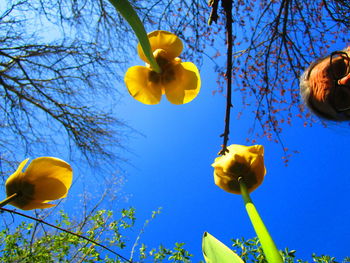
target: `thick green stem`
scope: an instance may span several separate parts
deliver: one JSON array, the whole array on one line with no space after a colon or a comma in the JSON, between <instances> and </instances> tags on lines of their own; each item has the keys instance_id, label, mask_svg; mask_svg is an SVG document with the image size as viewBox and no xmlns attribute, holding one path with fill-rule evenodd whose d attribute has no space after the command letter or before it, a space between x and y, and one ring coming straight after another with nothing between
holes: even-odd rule
<instances>
[{"instance_id":1,"label":"thick green stem","mask_svg":"<svg viewBox=\"0 0 350 263\"><path fill-rule=\"evenodd\" d=\"M265 225L261 218L250 197L245 183L244 182L243 178L239 178L240 189L245 204L246 210L252 223L256 233L259 239L266 258L269 263L283 263L283 260L276 246Z\"/></svg>"},{"instance_id":2,"label":"thick green stem","mask_svg":"<svg viewBox=\"0 0 350 263\"><path fill-rule=\"evenodd\" d=\"M109 0L113 5L116 9L124 18L129 24L135 33L139 41L143 51L153 71L160 73L161 69L157 63L153 54L149 40L145 29L140 19L134 9L127 0Z\"/></svg>"},{"instance_id":3,"label":"thick green stem","mask_svg":"<svg viewBox=\"0 0 350 263\"><path fill-rule=\"evenodd\" d=\"M20 196L18 195L20 194L15 193L13 194L2 201L0 203L0 208L13 201Z\"/></svg>"}]
</instances>

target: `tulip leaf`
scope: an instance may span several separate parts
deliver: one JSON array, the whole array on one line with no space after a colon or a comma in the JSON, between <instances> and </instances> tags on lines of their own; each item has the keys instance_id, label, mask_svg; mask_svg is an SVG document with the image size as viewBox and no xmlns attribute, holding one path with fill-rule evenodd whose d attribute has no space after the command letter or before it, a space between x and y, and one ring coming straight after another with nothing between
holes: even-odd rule
<instances>
[{"instance_id":1,"label":"tulip leaf","mask_svg":"<svg viewBox=\"0 0 350 263\"><path fill-rule=\"evenodd\" d=\"M244 263L244 261L235 253L229 248L220 241L213 236L207 232L205 232L202 239L202 250L206 263Z\"/></svg>"},{"instance_id":2,"label":"tulip leaf","mask_svg":"<svg viewBox=\"0 0 350 263\"><path fill-rule=\"evenodd\" d=\"M145 29L143 24L134 9L131 5L128 0L109 0L113 5L116 9L124 18L129 24L135 33L138 39L143 51L151 66L153 70L160 74L161 70L154 57L148 37Z\"/></svg>"}]
</instances>

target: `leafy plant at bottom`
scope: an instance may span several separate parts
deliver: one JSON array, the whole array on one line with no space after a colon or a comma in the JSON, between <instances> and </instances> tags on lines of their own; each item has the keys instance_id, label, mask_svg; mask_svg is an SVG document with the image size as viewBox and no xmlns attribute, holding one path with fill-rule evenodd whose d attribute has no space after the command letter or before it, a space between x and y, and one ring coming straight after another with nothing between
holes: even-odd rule
<instances>
[{"instance_id":1,"label":"leafy plant at bottom","mask_svg":"<svg viewBox=\"0 0 350 263\"><path fill-rule=\"evenodd\" d=\"M0 232L0 262L7 263L46 262L44 263L58 262L62 263L75 262L86 262L123 263L127 261L121 259L105 250L76 236L53 229L47 227L40 223L23 221L19 223L15 222L5 226ZM57 214L56 224L61 227L80 234L89 237L126 257L131 254L130 252L135 245L130 238L135 234L135 224L136 220L134 207L128 209L124 209L118 214L108 210L100 210L96 211L90 216L77 223L65 213L61 211ZM193 262L193 254L186 250L184 243L176 242L173 248L167 248L160 244L157 248L150 248L145 243L136 244L137 248L132 261L136 263L151 262L159 263L164 262L184 263ZM266 263L261 247L260 243L257 238L249 239L233 239L231 246L227 246L232 250L247 263ZM296 251L285 248L281 253L285 263L309 263L300 259L296 259ZM342 261L338 261L333 257L325 255L318 256L312 253L313 262L318 263L325 263L350 262L349 256ZM152 212L151 220L160 212Z\"/></svg>"}]
</instances>

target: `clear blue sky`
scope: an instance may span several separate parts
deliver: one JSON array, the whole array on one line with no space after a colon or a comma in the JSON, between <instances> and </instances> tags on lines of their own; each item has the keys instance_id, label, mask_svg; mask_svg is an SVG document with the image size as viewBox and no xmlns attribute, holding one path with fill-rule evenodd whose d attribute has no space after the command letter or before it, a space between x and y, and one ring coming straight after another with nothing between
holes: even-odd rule
<instances>
[{"instance_id":1,"label":"clear blue sky","mask_svg":"<svg viewBox=\"0 0 350 263\"><path fill-rule=\"evenodd\" d=\"M131 153L125 153L131 165L124 165L128 180L122 192L132 195L124 206L135 206L140 227L151 215L152 211L162 207L162 213L147 227L141 241L153 248L161 244L172 248L175 242L186 242L185 248L195 255L193 262L202 261L201 240L204 231L208 231L227 245L231 244L230 238L253 238L255 234L245 210L241 196L226 193L214 184L212 164L221 148L222 140L219 136L224 130L225 98L222 94L211 94L217 89L216 74L208 61L204 61L201 71L202 81L202 89L195 100L185 105L171 105L164 96L160 105L149 106L141 104L129 95L123 82L116 87L124 96L117 106L118 118L122 119L130 126L144 135L132 134L126 146ZM350 210L349 206L350 178L349 164L350 152L349 124L332 124L326 129L319 124L304 128L302 120L294 119L292 126L285 126L281 137L286 147L301 152L292 156L288 167L285 166L281 158L283 154L281 145L263 140L257 142L265 146L265 161L267 172L264 182L251 196L279 249L288 248L295 249L297 258L311 260L311 253L333 255L340 261L345 257L350 255ZM240 110L240 93L234 93L231 125L230 144L246 144L246 139L254 117L250 112L253 108L248 108L239 120L235 117ZM73 187L67 199L67 205L78 201L81 187ZM144 63L139 60L134 60L129 66ZM339 50L350 43L342 43Z\"/></svg>"},{"instance_id":2,"label":"clear blue sky","mask_svg":"<svg viewBox=\"0 0 350 263\"><path fill-rule=\"evenodd\" d=\"M224 130L225 97L221 94L211 94L216 88L216 76L210 64L205 61L201 69L202 89L198 97L189 104L179 106L170 104L164 96L159 105L149 106L141 104L128 95L125 87L124 97L119 108L119 114L126 122L145 136L134 136L129 142L128 146L133 153L128 158L134 167L127 166L127 181L124 191L132 195L128 203L136 207L138 220L143 221L149 218L153 210L162 207L162 212L147 228L142 240L151 247L161 243L170 248L176 242L185 242L188 250L195 255L193 262L197 262L202 259L201 248L201 237L204 231L208 231L226 244L231 245L231 238L253 238L255 234L245 210L241 196L227 193L214 185L212 163L217 156L222 140L219 136ZM251 196L279 249L296 249L297 258L311 260L311 253L334 255L339 261L349 255L350 229L349 225L350 211L348 205L350 185L348 161L350 150L349 125L332 124L327 129L318 124L305 128L302 121L294 119L292 126L285 126L282 137L286 147L301 152L291 157L290 164L286 167L281 158L283 154L281 145L264 140L257 141L265 146L265 161L267 172L264 182ZM236 116L240 108L240 93L233 93L233 101L235 106L232 111L231 132L229 144L246 144L246 139L254 118L249 107L239 121ZM121 83L119 90L123 88Z\"/></svg>"}]
</instances>

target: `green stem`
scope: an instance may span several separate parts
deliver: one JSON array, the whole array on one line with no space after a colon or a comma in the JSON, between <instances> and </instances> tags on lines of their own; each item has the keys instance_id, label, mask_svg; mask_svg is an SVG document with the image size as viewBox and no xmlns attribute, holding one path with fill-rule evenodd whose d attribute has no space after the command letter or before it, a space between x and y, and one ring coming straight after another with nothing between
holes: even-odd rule
<instances>
[{"instance_id":1,"label":"green stem","mask_svg":"<svg viewBox=\"0 0 350 263\"><path fill-rule=\"evenodd\" d=\"M129 0L109 0L117 10L124 18L129 24L132 28L136 35L139 41L143 51L145 55L148 60L151 67L155 72L160 73L161 69L157 63L153 54L149 40L145 29L140 19L135 11L128 1Z\"/></svg>"},{"instance_id":2,"label":"green stem","mask_svg":"<svg viewBox=\"0 0 350 263\"><path fill-rule=\"evenodd\" d=\"M18 195L20 194L15 193L13 194L2 201L0 203L0 208L13 201L20 196Z\"/></svg>"},{"instance_id":3,"label":"green stem","mask_svg":"<svg viewBox=\"0 0 350 263\"><path fill-rule=\"evenodd\" d=\"M261 218L250 197L245 183L243 178L239 178L240 189L245 204L246 210L252 223L256 233L259 239L266 258L269 263L283 263L283 260L276 246L265 225Z\"/></svg>"}]
</instances>

